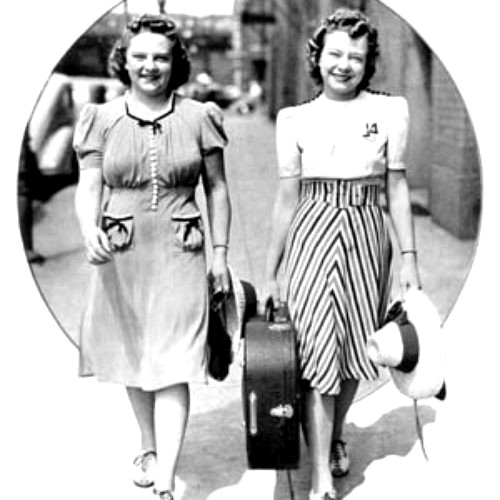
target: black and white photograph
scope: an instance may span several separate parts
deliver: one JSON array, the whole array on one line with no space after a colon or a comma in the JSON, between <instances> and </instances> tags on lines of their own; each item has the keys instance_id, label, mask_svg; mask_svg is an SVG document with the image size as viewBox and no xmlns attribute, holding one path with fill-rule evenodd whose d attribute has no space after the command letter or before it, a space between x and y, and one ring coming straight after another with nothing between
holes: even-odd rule
<instances>
[{"instance_id":1,"label":"black and white photograph","mask_svg":"<svg viewBox=\"0 0 500 500\"><path fill-rule=\"evenodd\" d=\"M0 361L4 398L2 422L2 497L152 500L345 500L493 496L498 442L496 388L498 267L497 192L498 175L496 9L484 0L467 7L451 2L386 0L140 0L68 2L51 0L7 5L2 37L4 69L0 92L3 113L1 289L4 330Z\"/></svg>"}]
</instances>

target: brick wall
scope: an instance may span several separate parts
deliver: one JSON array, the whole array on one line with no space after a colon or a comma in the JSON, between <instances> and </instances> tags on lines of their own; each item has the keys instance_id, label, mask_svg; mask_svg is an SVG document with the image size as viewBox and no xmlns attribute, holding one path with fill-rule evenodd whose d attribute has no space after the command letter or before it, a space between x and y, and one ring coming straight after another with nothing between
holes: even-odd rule
<instances>
[{"instance_id":1,"label":"brick wall","mask_svg":"<svg viewBox=\"0 0 500 500\"><path fill-rule=\"evenodd\" d=\"M315 17L314 13L317 9L317 2L302 3L285 0L276 0L275 7L276 22L271 39L270 62L267 81L269 114L274 117L279 109L302 102L314 94L314 90L307 72L305 53L310 16Z\"/></svg>"},{"instance_id":2,"label":"brick wall","mask_svg":"<svg viewBox=\"0 0 500 500\"><path fill-rule=\"evenodd\" d=\"M429 188L430 196L430 209L434 220L460 238L472 238L476 236L479 222L481 189L479 160L476 139L463 99L446 70L438 60L434 58L432 71L433 121L433 131L432 157Z\"/></svg>"}]
</instances>

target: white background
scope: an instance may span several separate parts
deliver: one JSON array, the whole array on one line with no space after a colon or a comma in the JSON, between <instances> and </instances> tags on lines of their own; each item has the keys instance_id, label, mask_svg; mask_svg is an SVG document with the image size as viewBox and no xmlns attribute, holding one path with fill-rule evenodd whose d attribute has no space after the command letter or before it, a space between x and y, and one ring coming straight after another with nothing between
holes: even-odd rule
<instances>
[{"instance_id":1,"label":"white background","mask_svg":"<svg viewBox=\"0 0 500 500\"><path fill-rule=\"evenodd\" d=\"M1 216L0 267L0 344L1 395L0 424L1 498L79 498L79 485L74 483L75 470L84 471L93 457L80 451L76 435L101 433L105 442L106 427L90 427L78 405L82 384L77 377L77 358L74 349L62 333L41 299L24 258L17 224L16 201L16 178L19 148L23 129L38 94L51 70L71 43L114 3L101 0L69 1L56 0L37 1L9 2L2 10L0 57L1 162L0 201ZM499 281L498 256L500 252L498 232L499 175L498 146L500 142L498 71L500 26L491 0L467 2L424 0L394 0L385 2L415 27L451 73L468 107L478 137L483 170L483 215L477 253L466 285L445 326L448 343L448 399L438 414L436 426L440 430L431 446L441 449L432 465L442 479L428 498L440 498L445 494L457 497L493 498L498 495L498 389ZM400 498L401 490L389 484L386 498ZM105 405L91 410L105 416ZM104 453L105 446L93 453Z\"/></svg>"}]
</instances>

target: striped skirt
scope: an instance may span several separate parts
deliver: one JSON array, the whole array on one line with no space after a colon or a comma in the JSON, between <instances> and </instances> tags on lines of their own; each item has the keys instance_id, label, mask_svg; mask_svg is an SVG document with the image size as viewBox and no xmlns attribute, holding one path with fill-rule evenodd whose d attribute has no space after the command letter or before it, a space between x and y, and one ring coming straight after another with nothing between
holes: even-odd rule
<instances>
[{"instance_id":1,"label":"striped skirt","mask_svg":"<svg viewBox=\"0 0 500 500\"><path fill-rule=\"evenodd\" d=\"M365 348L368 337L380 326L386 312L390 287L390 275L392 251L388 225L379 201L380 187L376 185L367 185L355 180L307 180L302 182L299 205L288 235L284 257L288 304L292 320L298 332L299 355L302 378L323 395L337 395L343 379L373 380L378 377L377 367L368 359Z\"/></svg>"}]
</instances>

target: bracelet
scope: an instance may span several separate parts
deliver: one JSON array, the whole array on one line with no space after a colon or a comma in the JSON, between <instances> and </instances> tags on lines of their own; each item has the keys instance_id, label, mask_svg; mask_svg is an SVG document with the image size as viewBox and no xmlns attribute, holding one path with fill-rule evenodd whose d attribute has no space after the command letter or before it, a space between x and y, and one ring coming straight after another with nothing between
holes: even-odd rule
<instances>
[{"instance_id":1,"label":"bracelet","mask_svg":"<svg viewBox=\"0 0 500 500\"><path fill-rule=\"evenodd\" d=\"M213 246L214 250L215 248L220 247L228 249L229 247L229 245L227 244L214 244Z\"/></svg>"},{"instance_id":2,"label":"bracelet","mask_svg":"<svg viewBox=\"0 0 500 500\"><path fill-rule=\"evenodd\" d=\"M415 254L415 255L417 254L417 250L415 249L406 249L408 250L403 250L401 251L401 255L408 254Z\"/></svg>"}]
</instances>

